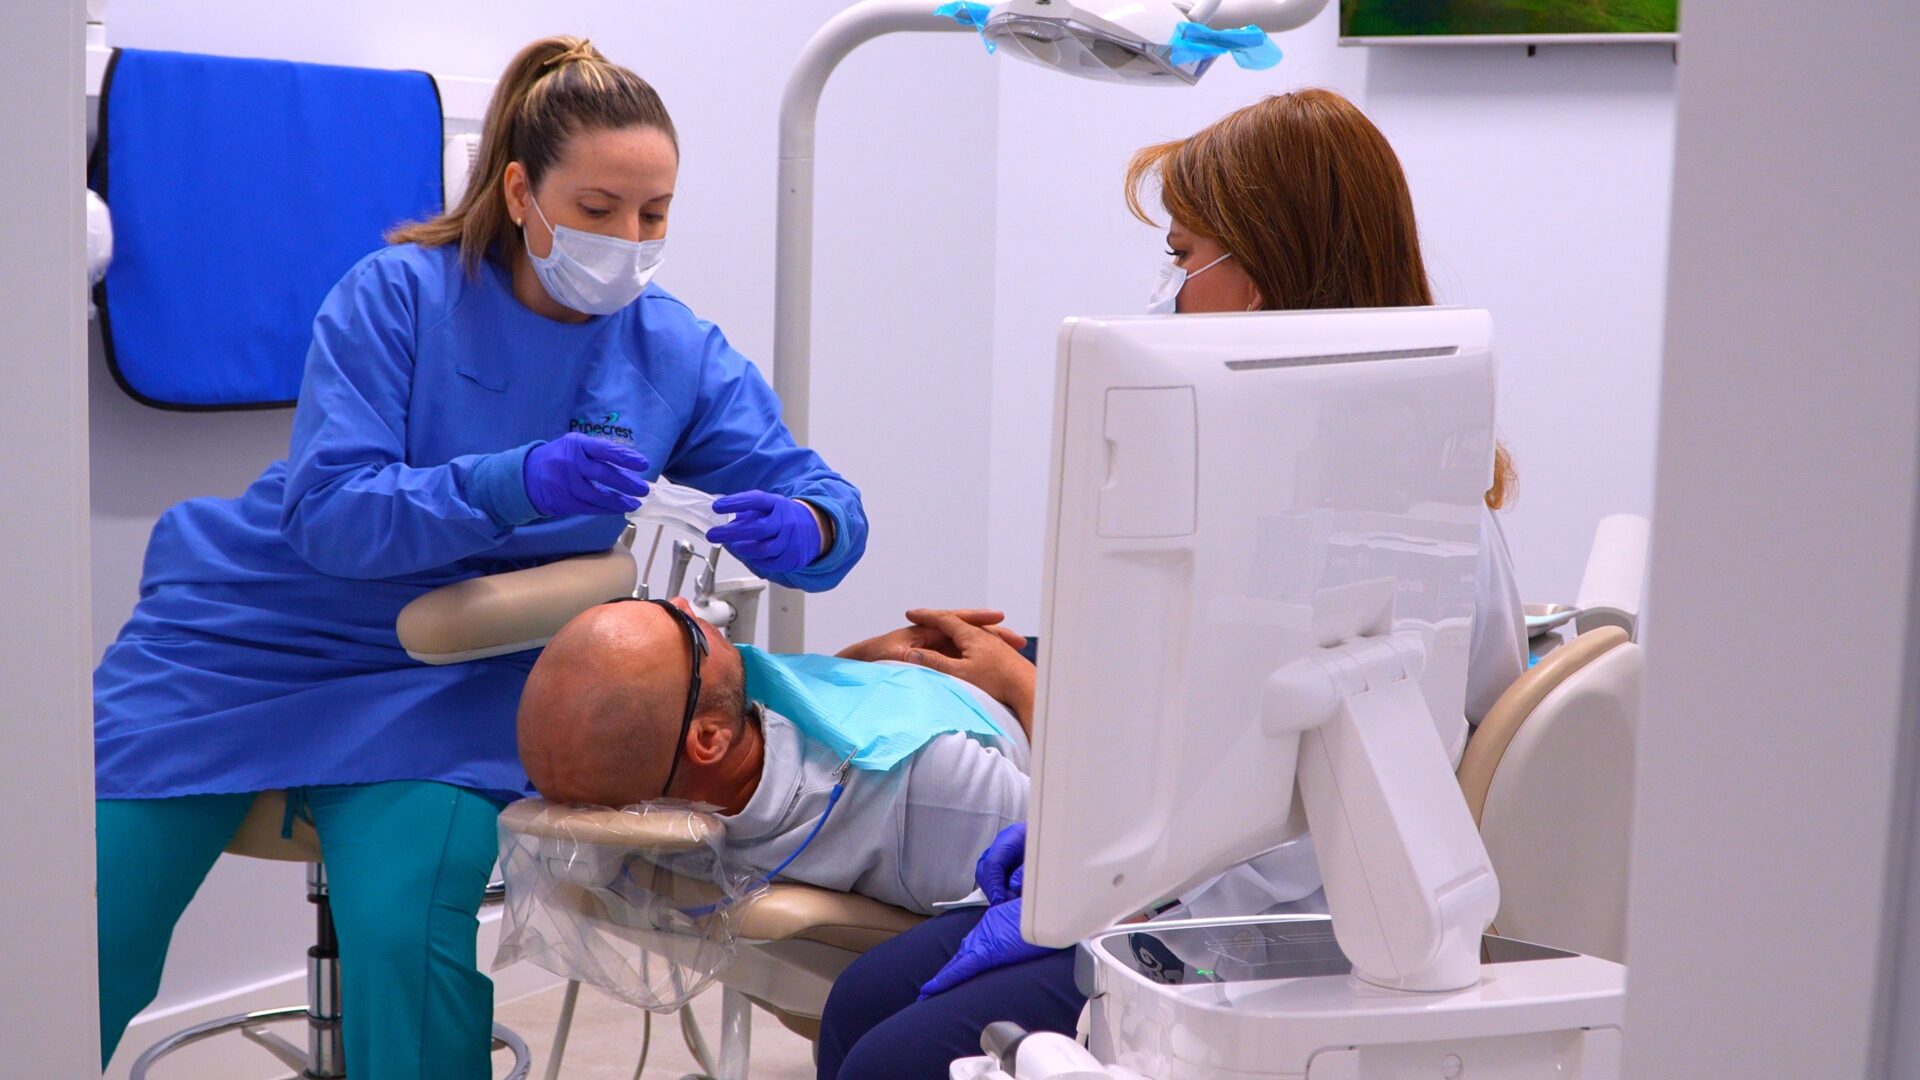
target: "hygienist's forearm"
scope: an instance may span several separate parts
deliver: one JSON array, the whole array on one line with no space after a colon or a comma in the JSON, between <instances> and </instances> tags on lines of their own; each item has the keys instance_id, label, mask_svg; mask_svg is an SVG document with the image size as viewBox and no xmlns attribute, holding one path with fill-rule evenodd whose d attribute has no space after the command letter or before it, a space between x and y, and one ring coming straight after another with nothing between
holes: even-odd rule
<instances>
[{"instance_id":1,"label":"hygienist's forearm","mask_svg":"<svg viewBox=\"0 0 1920 1080\"><path fill-rule=\"evenodd\" d=\"M788 497L799 500L829 518L830 529L822 534L822 541L829 546L809 565L797 571L765 575L771 583L810 592L822 592L837 586L864 554L866 539L866 522L856 489L836 479L804 485L804 490L788 493Z\"/></svg>"},{"instance_id":2,"label":"hygienist's forearm","mask_svg":"<svg viewBox=\"0 0 1920 1080\"><path fill-rule=\"evenodd\" d=\"M815 557L815 561L826 556L834 547L836 535L833 519L822 507L807 499L799 499L801 503L809 509L815 518L821 539L820 548Z\"/></svg>"}]
</instances>

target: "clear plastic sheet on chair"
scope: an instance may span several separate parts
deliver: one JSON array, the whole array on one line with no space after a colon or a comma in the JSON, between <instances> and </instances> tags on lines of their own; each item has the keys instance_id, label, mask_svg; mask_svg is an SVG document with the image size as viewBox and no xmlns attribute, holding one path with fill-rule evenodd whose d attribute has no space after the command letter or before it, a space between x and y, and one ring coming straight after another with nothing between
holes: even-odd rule
<instances>
[{"instance_id":1,"label":"clear plastic sheet on chair","mask_svg":"<svg viewBox=\"0 0 1920 1080\"><path fill-rule=\"evenodd\" d=\"M619 808L564 806L532 798L510 805L500 817L501 863L506 890L502 935L494 969L524 960L553 973L597 987L633 1005L659 1012L675 1009L704 990L733 959L744 902L765 886L754 872L724 855L724 827L711 813L684 803L648 803Z\"/></svg>"}]
</instances>

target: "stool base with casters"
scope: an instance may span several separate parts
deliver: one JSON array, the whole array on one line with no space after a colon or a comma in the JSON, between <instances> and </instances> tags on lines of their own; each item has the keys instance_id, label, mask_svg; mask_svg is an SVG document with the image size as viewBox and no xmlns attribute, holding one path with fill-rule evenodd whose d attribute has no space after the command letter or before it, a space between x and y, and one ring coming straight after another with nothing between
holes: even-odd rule
<instances>
[{"instance_id":1,"label":"stool base with casters","mask_svg":"<svg viewBox=\"0 0 1920 1080\"><path fill-rule=\"evenodd\" d=\"M265 792L258 796L227 851L255 858L307 862L308 900L316 906L316 942L307 952L308 1004L223 1017L177 1032L154 1044L136 1059L129 1073L130 1080L147 1080L154 1065L170 1053L215 1036L236 1031L273 1055L305 1080L342 1080L348 1076L342 1036L338 949L325 872L317 837L308 823L296 821L291 839L279 836L285 810L284 792ZM523 1039L502 1024L493 1025L493 1049L511 1049L515 1060L506 1080L525 1080L531 1069L531 1055ZM307 1045L305 1051L266 1027L294 1020L306 1021ZM498 902L504 894L504 885L489 885L483 902Z\"/></svg>"}]
</instances>

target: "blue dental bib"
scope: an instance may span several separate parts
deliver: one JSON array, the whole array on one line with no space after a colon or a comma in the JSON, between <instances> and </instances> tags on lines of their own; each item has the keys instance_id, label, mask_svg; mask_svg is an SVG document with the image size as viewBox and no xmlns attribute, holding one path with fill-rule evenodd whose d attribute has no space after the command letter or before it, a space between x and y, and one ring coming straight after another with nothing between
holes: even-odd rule
<instances>
[{"instance_id":1,"label":"blue dental bib","mask_svg":"<svg viewBox=\"0 0 1920 1080\"><path fill-rule=\"evenodd\" d=\"M875 771L888 771L939 735L953 732L1004 738L1005 733L964 684L942 673L906 664L864 662L811 654L774 655L749 645L738 647L744 663L746 696L792 721L806 735L823 743L855 767Z\"/></svg>"}]
</instances>

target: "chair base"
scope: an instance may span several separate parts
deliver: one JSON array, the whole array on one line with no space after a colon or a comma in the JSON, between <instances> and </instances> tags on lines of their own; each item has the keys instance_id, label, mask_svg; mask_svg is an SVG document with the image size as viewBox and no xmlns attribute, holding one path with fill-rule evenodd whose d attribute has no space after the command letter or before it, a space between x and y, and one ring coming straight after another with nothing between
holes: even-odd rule
<instances>
[{"instance_id":1,"label":"chair base","mask_svg":"<svg viewBox=\"0 0 1920 1080\"><path fill-rule=\"evenodd\" d=\"M305 1080L343 1080L348 1076L339 1061L314 1064L306 1053L285 1040L263 1029L265 1025L295 1020L311 1020L308 1009L302 1005L219 1018L178 1032L156 1043L137 1058L129 1073L130 1080L149 1080L150 1069L164 1057L178 1050L221 1034L237 1031L266 1050ZM518 1034L500 1023L493 1026L493 1049L511 1049L515 1061L505 1080L527 1080L532 1062L529 1048Z\"/></svg>"},{"instance_id":2,"label":"chair base","mask_svg":"<svg viewBox=\"0 0 1920 1080\"><path fill-rule=\"evenodd\" d=\"M255 834L243 844L238 837L228 849L238 854L285 861L306 861L307 901L315 906L315 944L306 950L308 1005L227 1016L178 1032L153 1045L135 1060L129 1080L147 1080L152 1065L172 1051L235 1030L295 1071L302 1080L344 1080L347 1076L341 1028L342 1009L338 940L332 914L328 875L310 822L303 824L287 812L283 793L269 792L255 798L240 834ZM493 1049L511 1049L515 1060L507 1080L525 1080L531 1069L531 1053L519 1035L497 1023L492 1028ZM303 1050L263 1028L267 1025L297 1019L307 1021L307 1048ZM276 820L283 831L292 827L297 840L302 827L308 835L308 845L290 844L272 832ZM482 905L504 899L504 882L494 881L484 889Z\"/></svg>"}]
</instances>

